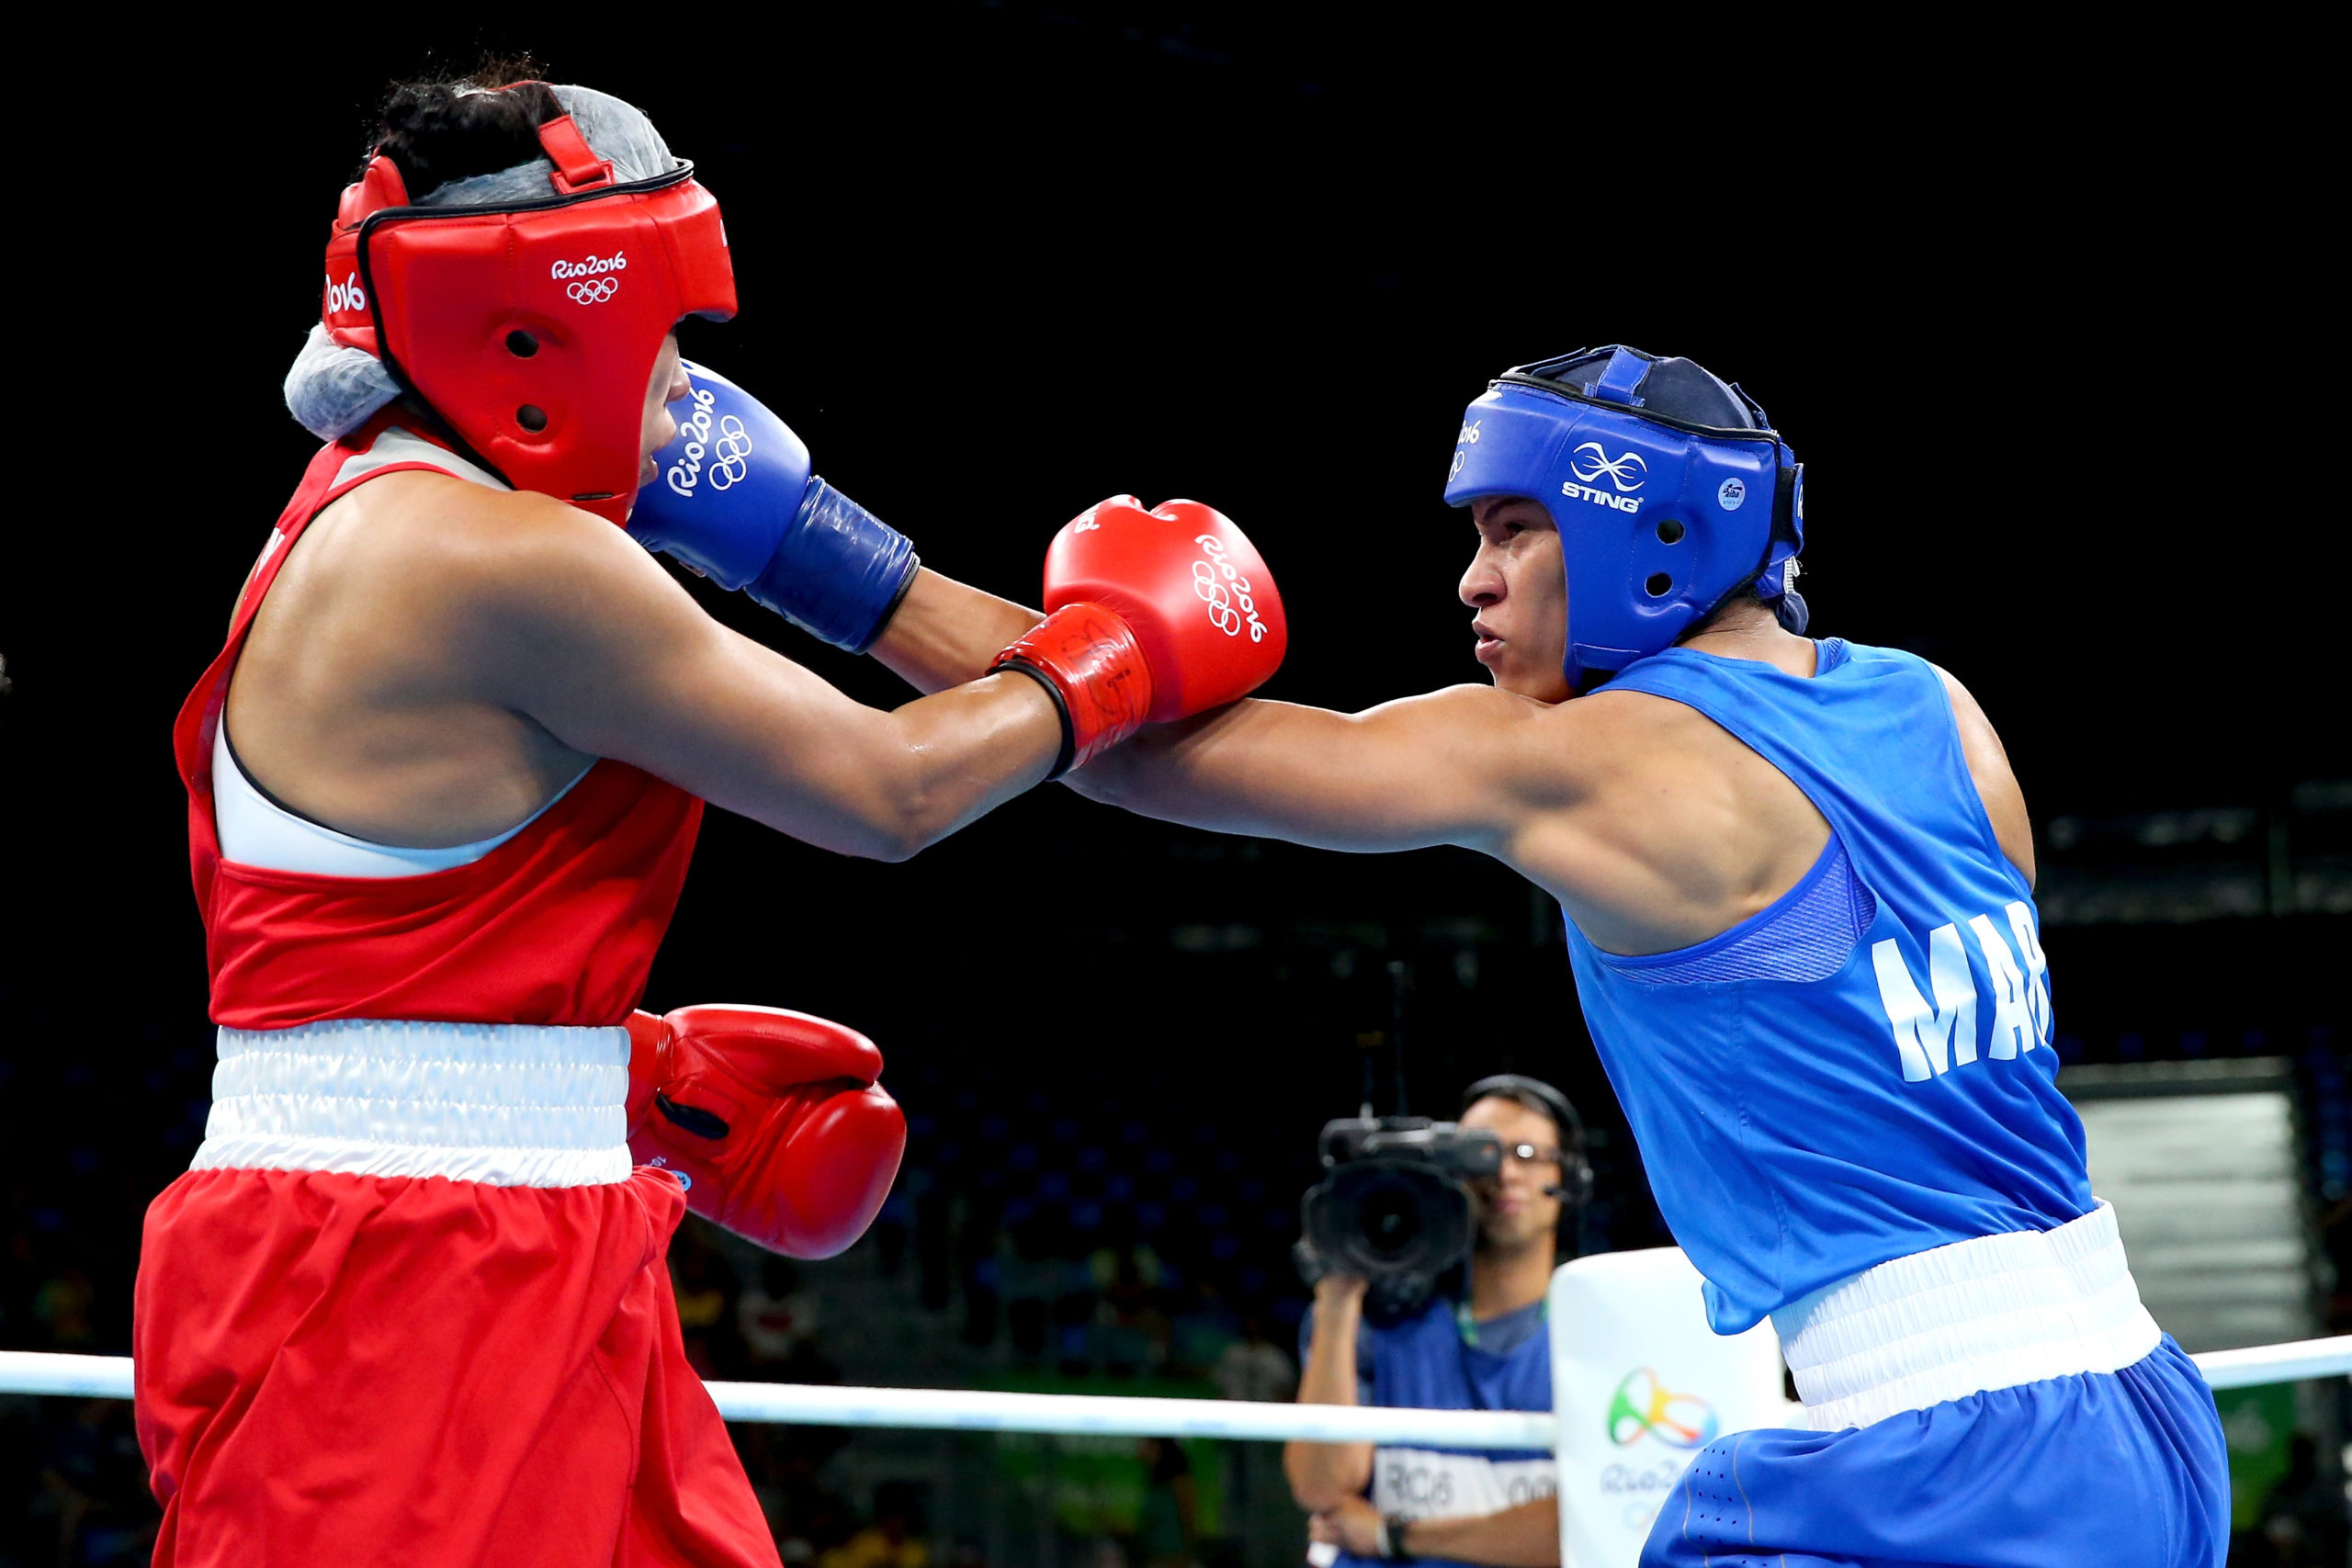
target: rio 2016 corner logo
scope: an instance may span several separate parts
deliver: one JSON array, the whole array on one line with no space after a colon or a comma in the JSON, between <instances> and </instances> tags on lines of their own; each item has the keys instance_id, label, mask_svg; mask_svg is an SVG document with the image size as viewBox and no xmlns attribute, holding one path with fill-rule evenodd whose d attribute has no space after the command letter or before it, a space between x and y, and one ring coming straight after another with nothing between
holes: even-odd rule
<instances>
[{"instance_id":1,"label":"rio 2016 corner logo","mask_svg":"<svg viewBox=\"0 0 2352 1568\"><path fill-rule=\"evenodd\" d=\"M1710 1403L1700 1396L1668 1391L1651 1368L1638 1368L1625 1376L1611 1397L1606 1425L1611 1440L1619 1447L1632 1446L1646 1434L1675 1449L1699 1449L1714 1439L1719 1430L1719 1418Z\"/></svg>"}]
</instances>

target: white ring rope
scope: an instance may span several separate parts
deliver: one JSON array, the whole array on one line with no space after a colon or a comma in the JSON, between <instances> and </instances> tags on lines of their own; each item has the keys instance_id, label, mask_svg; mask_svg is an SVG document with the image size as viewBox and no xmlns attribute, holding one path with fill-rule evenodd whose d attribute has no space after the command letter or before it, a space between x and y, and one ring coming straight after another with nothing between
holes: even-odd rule
<instances>
[{"instance_id":1,"label":"white ring rope","mask_svg":"<svg viewBox=\"0 0 2352 1568\"><path fill-rule=\"evenodd\" d=\"M1554 1415L1539 1412L1432 1410L1183 1399L715 1382L707 1384L723 1417L734 1422L1060 1434L1412 1444L1437 1449L1552 1450L1559 1435ZM2221 1389L2352 1375L2352 1335L2196 1355L2193 1359L2212 1388ZM132 1393L130 1358L0 1350L0 1393L126 1398Z\"/></svg>"}]
</instances>

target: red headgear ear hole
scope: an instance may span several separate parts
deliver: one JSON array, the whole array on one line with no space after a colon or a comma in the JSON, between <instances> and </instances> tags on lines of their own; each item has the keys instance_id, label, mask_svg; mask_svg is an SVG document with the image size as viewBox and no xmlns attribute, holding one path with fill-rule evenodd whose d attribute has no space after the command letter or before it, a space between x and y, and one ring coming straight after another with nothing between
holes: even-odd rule
<instances>
[{"instance_id":1,"label":"red headgear ear hole","mask_svg":"<svg viewBox=\"0 0 2352 1568\"><path fill-rule=\"evenodd\" d=\"M505 338L505 345L511 354L519 358L530 358L537 353L540 345L537 337L528 332L518 329L508 333Z\"/></svg>"},{"instance_id":2,"label":"red headgear ear hole","mask_svg":"<svg viewBox=\"0 0 2352 1568\"><path fill-rule=\"evenodd\" d=\"M544 431L548 423L548 416L542 409L535 405L526 404L517 409L515 418L518 424L526 431L537 433Z\"/></svg>"}]
</instances>

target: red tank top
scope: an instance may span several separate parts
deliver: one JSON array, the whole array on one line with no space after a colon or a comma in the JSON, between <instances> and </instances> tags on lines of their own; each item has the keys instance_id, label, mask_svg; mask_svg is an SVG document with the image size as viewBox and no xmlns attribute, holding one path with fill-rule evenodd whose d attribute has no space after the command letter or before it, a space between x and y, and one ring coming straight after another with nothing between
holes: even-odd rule
<instances>
[{"instance_id":1,"label":"red tank top","mask_svg":"<svg viewBox=\"0 0 2352 1568\"><path fill-rule=\"evenodd\" d=\"M675 908L701 818L703 801L634 767L605 759L516 835L472 863L405 877L354 878L253 867L221 858L212 800L211 748L235 663L254 617L300 535L323 508L369 479L406 469L448 472L432 460L387 460L371 450L393 421L383 415L317 455L277 525L269 552L243 592L226 644L186 701L174 728L175 754L188 794L191 872L206 933L212 1020L225 1026L262 1029L349 1018L593 1026L621 1023L639 998L655 952Z\"/></svg>"}]
</instances>

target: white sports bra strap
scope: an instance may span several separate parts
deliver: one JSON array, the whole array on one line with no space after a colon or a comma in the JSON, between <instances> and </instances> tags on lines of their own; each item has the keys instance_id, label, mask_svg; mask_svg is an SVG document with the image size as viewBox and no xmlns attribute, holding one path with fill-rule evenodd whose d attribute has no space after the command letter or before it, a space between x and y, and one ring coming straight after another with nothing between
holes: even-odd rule
<instances>
[{"instance_id":1,"label":"white sports bra strap","mask_svg":"<svg viewBox=\"0 0 2352 1568\"><path fill-rule=\"evenodd\" d=\"M423 848L383 845L345 834L287 810L266 796L243 771L232 752L224 712L216 726L212 747L212 775L216 833L224 860L258 868L358 878L390 878L425 874L477 862L521 831L579 782L577 776L522 822L499 834L454 847ZM456 478L502 491L511 488L478 466L397 425L385 428L366 451L354 454L338 468L334 484L340 486L397 463L423 463Z\"/></svg>"}]
</instances>

